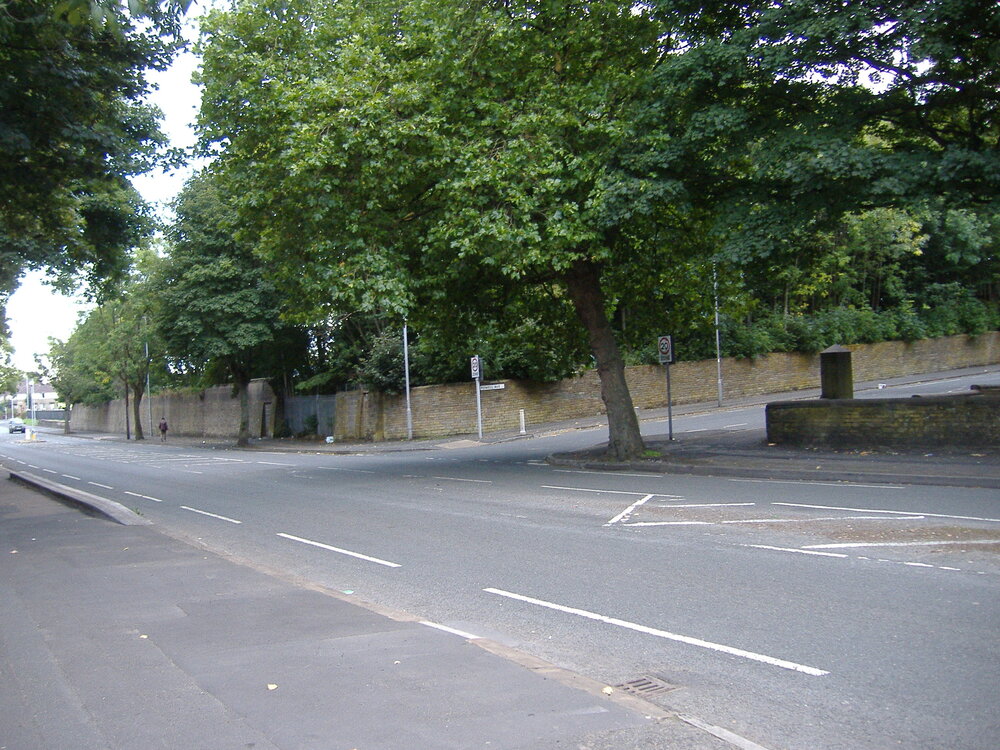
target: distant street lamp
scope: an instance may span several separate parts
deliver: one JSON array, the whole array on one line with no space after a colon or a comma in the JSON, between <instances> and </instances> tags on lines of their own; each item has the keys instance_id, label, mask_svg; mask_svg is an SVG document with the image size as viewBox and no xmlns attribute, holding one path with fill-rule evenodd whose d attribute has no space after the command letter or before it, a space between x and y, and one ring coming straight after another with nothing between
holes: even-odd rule
<instances>
[{"instance_id":1,"label":"distant street lamp","mask_svg":"<svg viewBox=\"0 0 1000 750\"><path fill-rule=\"evenodd\" d=\"M718 406L721 407L723 400L723 388L720 327L719 305L717 271L716 265L713 262L713 281L714 303L714 316L717 369L717 392Z\"/></svg>"},{"instance_id":2,"label":"distant street lamp","mask_svg":"<svg viewBox=\"0 0 1000 750\"><path fill-rule=\"evenodd\" d=\"M409 360L408 349L408 329L407 322L404 320L403 333L404 361L404 372L406 403L407 431L407 439L412 441L413 435L412 416L410 392Z\"/></svg>"}]
</instances>

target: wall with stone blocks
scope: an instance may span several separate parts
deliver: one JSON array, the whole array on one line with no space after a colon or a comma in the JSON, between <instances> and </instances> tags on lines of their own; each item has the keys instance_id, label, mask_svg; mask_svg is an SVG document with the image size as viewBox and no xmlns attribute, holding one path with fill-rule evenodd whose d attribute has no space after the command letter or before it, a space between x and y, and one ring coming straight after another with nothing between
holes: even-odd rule
<instances>
[{"instance_id":1,"label":"wall with stone blocks","mask_svg":"<svg viewBox=\"0 0 1000 750\"><path fill-rule=\"evenodd\" d=\"M161 417L165 417L169 426L168 434L212 438L235 438L239 433L240 403L231 386L218 386L194 392L165 392L154 394L151 399L152 425L148 425L149 407L144 399L140 406L142 427L146 437L158 436L157 427ZM71 410L70 431L125 434L125 399L118 399L96 407L75 404ZM265 379L251 381L248 393L250 404L250 435L256 437L273 434L273 411L274 393ZM129 421L134 421L131 402L129 408Z\"/></svg>"},{"instance_id":2,"label":"wall with stone blocks","mask_svg":"<svg viewBox=\"0 0 1000 750\"><path fill-rule=\"evenodd\" d=\"M956 446L983 448L1000 446L1000 394L978 393L927 397L887 399L843 399L769 403L766 408L767 434L769 442L777 444L845 448L892 448Z\"/></svg>"},{"instance_id":3,"label":"wall with stone blocks","mask_svg":"<svg viewBox=\"0 0 1000 750\"><path fill-rule=\"evenodd\" d=\"M851 346L854 382L874 381L905 375L1000 363L1000 332L991 332L977 337L957 336L911 342L892 342ZM503 390L482 391L483 432L518 428L520 409L524 409L528 425L595 416L604 412L596 370L590 370L577 377L550 384L506 380ZM753 360L725 358L722 363L725 399L820 387L819 355L776 353ZM406 437L405 397L364 391L338 393L335 426L336 440L402 439ZM413 431L416 438L476 433L475 386L471 382L423 387L411 389ZM717 398L717 361L680 362L671 367L671 391L674 404L709 402ZM626 374L635 407L643 408L666 407L665 371L661 366L628 367Z\"/></svg>"},{"instance_id":4,"label":"wall with stone blocks","mask_svg":"<svg viewBox=\"0 0 1000 750\"><path fill-rule=\"evenodd\" d=\"M524 409L527 425L591 417L604 413L597 373L592 369L576 377L550 384L505 380L503 390L481 391L484 433L519 428L519 410ZM958 336L912 342L894 342L851 346L855 383L920 373L1000 363L1000 331L974 337ZM173 435L234 438L239 430L239 403L227 385L196 392L163 393L152 396L153 428L146 424L147 407L142 405L143 430L152 435L161 416L166 416ZM820 387L819 355L777 353L751 360L726 358L722 363L725 399ZM333 434L338 441L404 439L407 435L405 397L359 390L337 393ZM418 387L410 391L414 437L435 437L476 433L475 389L471 380L463 383ZM671 367L671 389L674 404L710 402L717 398L716 360L677 363ZM666 407L665 375L663 366L628 367L626 374L635 406L644 409ZM73 406L71 421L72 430L125 434L124 401L118 400L99 407ZM273 435L273 393L264 379L251 383L251 436Z\"/></svg>"}]
</instances>

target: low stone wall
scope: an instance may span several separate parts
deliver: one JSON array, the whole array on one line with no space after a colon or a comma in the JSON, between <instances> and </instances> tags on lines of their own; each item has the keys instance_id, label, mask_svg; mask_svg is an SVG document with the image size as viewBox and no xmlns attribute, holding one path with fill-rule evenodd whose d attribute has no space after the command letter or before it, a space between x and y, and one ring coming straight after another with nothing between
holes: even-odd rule
<instances>
[{"instance_id":1,"label":"low stone wall","mask_svg":"<svg viewBox=\"0 0 1000 750\"><path fill-rule=\"evenodd\" d=\"M481 392L484 432L518 428L522 408L528 425L595 416L604 412L596 370L590 370L577 377L546 385L516 380L497 381L505 388ZM977 337L957 336L911 342L892 342L850 346L855 382L872 381L913 374L1000 363L1000 332L991 332ZM753 360L726 358L722 360L724 399L730 399L820 387L819 355L776 353ZM402 439L406 437L406 398L359 390L337 394L334 438L338 440ZM413 431L416 438L476 433L475 386L470 382L414 388L411 392ZM674 404L710 402L717 398L717 368L715 359L693 362L681 362L671 367L671 391ZM635 407L643 408L666 407L665 371L661 366L627 367L626 376Z\"/></svg>"},{"instance_id":2,"label":"low stone wall","mask_svg":"<svg viewBox=\"0 0 1000 750\"><path fill-rule=\"evenodd\" d=\"M1000 447L1000 394L988 391L980 393L973 391L968 394L911 398L843 399L769 403L766 408L767 442L786 445L850 448L902 448L939 446L943 445L976 448Z\"/></svg>"},{"instance_id":3,"label":"low stone wall","mask_svg":"<svg viewBox=\"0 0 1000 750\"><path fill-rule=\"evenodd\" d=\"M157 433L157 426L161 417L165 417L169 426L169 434L211 438L234 438L238 435L240 416L240 404L231 386L218 386L194 392L168 392L155 394L151 399L152 425L148 424L150 408L144 399L140 407L143 432L147 438ZM125 434L126 428L124 399L119 399L96 407L75 404L71 410L70 431ZM256 437L273 435L273 410L274 394L266 380L252 380L249 390L250 410L250 434ZM129 420L132 421L132 408L129 404Z\"/></svg>"}]
</instances>

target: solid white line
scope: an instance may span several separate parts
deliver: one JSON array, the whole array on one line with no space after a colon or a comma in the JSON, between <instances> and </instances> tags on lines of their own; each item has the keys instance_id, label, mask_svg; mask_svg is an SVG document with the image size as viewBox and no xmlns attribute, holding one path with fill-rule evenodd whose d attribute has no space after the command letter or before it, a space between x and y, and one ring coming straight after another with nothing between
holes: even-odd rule
<instances>
[{"instance_id":1,"label":"solid white line","mask_svg":"<svg viewBox=\"0 0 1000 750\"><path fill-rule=\"evenodd\" d=\"M766 545L747 544L742 546L759 549L788 552L802 554L820 556L839 558L847 558L849 555L836 553L812 551L806 549L788 548Z\"/></svg>"},{"instance_id":2,"label":"solid white line","mask_svg":"<svg viewBox=\"0 0 1000 750\"><path fill-rule=\"evenodd\" d=\"M665 522L635 522L623 524L623 525L632 527L674 526L701 525L714 525L714 522L702 521L669 521Z\"/></svg>"},{"instance_id":3,"label":"solid white line","mask_svg":"<svg viewBox=\"0 0 1000 750\"><path fill-rule=\"evenodd\" d=\"M719 503L697 504L674 504L659 506L658 507L669 509L678 508L698 508L721 507L743 507L757 505L753 502L745 502L743 503Z\"/></svg>"},{"instance_id":4,"label":"solid white line","mask_svg":"<svg viewBox=\"0 0 1000 750\"><path fill-rule=\"evenodd\" d=\"M915 516L901 516L888 518L884 516L850 516L807 518L778 518L770 519L766 518L760 519L728 520L719 522L725 524L776 523L796 523L817 522L851 520L866 520L897 521L920 520L926 518L920 514Z\"/></svg>"},{"instance_id":5,"label":"solid white line","mask_svg":"<svg viewBox=\"0 0 1000 750\"><path fill-rule=\"evenodd\" d=\"M295 464L285 463L272 462L262 461L256 461L253 463L264 465L281 466L288 467L295 466Z\"/></svg>"},{"instance_id":6,"label":"solid white line","mask_svg":"<svg viewBox=\"0 0 1000 750\"><path fill-rule=\"evenodd\" d=\"M924 546L959 545L974 544L1000 544L1000 539L992 540L950 540L928 541L893 542L878 542L838 543L806 546L802 549L824 549L855 548L878 547L901 547Z\"/></svg>"},{"instance_id":7,"label":"solid white line","mask_svg":"<svg viewBox=\"0 0 1000 750\"><path fill-rule=\"evenodd\" d=\"M475 479L461 478L442 476L430 476L431 479L454 481L458 482L479 483L491 484L494 482L491 480L481 480Z\"/></svg>"},{"instance_id":8,"label":"solid white line","mask_svg":"<svg viewBox=\"0 0 1000 750\"><path fill-rule=\"evenodd\" d=\"M242 522L238 520L212 513L206 511L183 505L180 508L193 512L228 522L234 524L241 524Z\"/></svg>"},{"instance_id":9,"label":"solid white line","mask_svg":"<svg viewBox=\"0 0 1000 750\"><path fill-rule=\"evenodd\" d=\"M277 533L279 537L324 549L330 551L393 568L403 567L396 563L365 555L355 552L335 547L319 542L299 537L284 533Z\"/></svg>"},{"instance_id":10,"label":"solid white line","mask_svg":"<svg viewBox=\"0 0 1000 750\"><path fill-rule=\"evenodd\" d=\"M905 511L878 509L845 507L822 505L801 504L782 502L773 502L772 505L818 509L837 510L905 515L912 515L913 511ZM927 513L922 513L925 517L944 518L963 520L969 520L1000 523L1000 519L996 518L988 518L964 516L947 514Z\"/></svg>"},{"instance_id":11,"label":"solid white line","mask_svg":"<svg viewBox=\"0 0 1000 750\"><path fill-rule=\"evenodd\" d=\"M604 526L610 526L620 521L627 519L633 512L644 504L654 496L652 495L646 495L646 496L638 500L609 521Z\"/></svg>"},{"instance_id":12,"label":"solid white line","mask_svg":"<svg viewBox=\"0 0 1000 750\"><path fill-rule=\"evenodd\" d=\"M428 621L420 621L420 624L429 627L467 639L472 640L480 639L481 637L470 633L439 624Z\"/></svg>"},{"instance_id":13,"label":"solid white line","mask_svg":"<svg viewBox=\"0 0 1000 750\"><path fill-rule=\"evenodd\" d=\"M575 608L570 607L494 588L484 588L485 592L597 621L650 635L744 658L782 668L817 676L828 675L828 671L765 655L669 632Z\"/></svg>"},{"instance_id":14,"label":"solid white line","mask_svg":"<svg viewBox=\"0 0 1000 750\"><path fill-rule=\"evenodd\" d=\"M128 491L125 491L125 494L128 495L157 502L163 502L160 499L146 495L141 494Z\"/></svg>"},{"instance_id":15,"label":"solid white line","mask_svg":"<svg viewBox=\"0 0 1000 750\"><path fill-rule=\"evenodd\" d=\"M106 489L111 490L115 489L114 488L110 486L91 481L88 481L88 484Z\"/></svg>"},{"instance_id":16,"label":"solid white line","mask_svg":"<svg viewBox=\"0 0 1000 750\"><path fill-rule=\"evenodd\" d=\"M693 716L678 714L677 718L684 722L704 731L742 750L768 750L768 749L748 739L721 727L715 726Z\"/></svg>"}]
</instances>

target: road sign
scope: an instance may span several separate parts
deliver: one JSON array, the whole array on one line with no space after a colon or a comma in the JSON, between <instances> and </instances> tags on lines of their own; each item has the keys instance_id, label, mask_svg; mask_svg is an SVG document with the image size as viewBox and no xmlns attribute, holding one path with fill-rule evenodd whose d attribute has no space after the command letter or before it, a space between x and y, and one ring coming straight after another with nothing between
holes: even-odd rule
<instances>
[{"instance_id":1,"label":"road sign","mask_svg":"<svg viewBox=\"0 0 1000 750\"><path fill-rule=\"evenodd\" d=\"M482 376L481 358L477 355L472 357L470 361L471 373L471 378L478 381Z\"/></svg>"},{"instance_id":2,"label":"road sign","mask_svg":"<svg viewBox=\"0 0 1000 750\"><path fill-rule=\"evenodd\" d=\"M501 390L505 389L505 383L499 383L495 384L480 385L480 391L497 390Z\"/></svg>"},{"instance_id":3,"label":"road sign","mask_svg":"<svg viewBox=\"0 0 1000 750\"><path fill-rule=\"evenodd\" d=\"M659 336L657 342L660 364L669 364L673 363L674 359L672 344L672 337L668 335Z\"/></svg>"}]
</instances>

